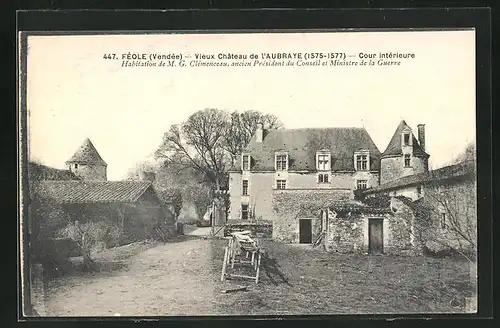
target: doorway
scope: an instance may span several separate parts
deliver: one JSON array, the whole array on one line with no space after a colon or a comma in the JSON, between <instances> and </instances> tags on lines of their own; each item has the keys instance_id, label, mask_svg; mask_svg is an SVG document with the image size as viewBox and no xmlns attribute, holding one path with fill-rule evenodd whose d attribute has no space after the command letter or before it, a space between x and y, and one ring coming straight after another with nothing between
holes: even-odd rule
<instances>
[{"instance_id":1,"label":"doorway","mask_svg":"<svg viewBox=\"0 0 500 328\"><path fill-rule=\"evenodd\" d=\"M299 222L299 243L306 244L311 244L312 242L312 220L310 219L300 219Z\"/></svg>"},{"instance_id":2,"label":"doorway","mask_svg":"<svg viewBox=\"0 0 500 328\"><path fill-rule=\"evenodd\" d=\"M375 219L371 218L369 221L369 227L368 231L369 235L369 254L383 254L383 219Z\"/></svg>"}]
</instances>

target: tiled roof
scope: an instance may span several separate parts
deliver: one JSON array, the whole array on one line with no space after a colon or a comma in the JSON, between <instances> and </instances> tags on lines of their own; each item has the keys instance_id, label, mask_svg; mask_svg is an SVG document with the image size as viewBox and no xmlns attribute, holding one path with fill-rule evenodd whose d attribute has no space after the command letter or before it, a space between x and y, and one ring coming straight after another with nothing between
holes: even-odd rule
<instances>
[{"instance_id":1,"label":"tiled roof","mask_svg":"<svg viewBox=\"0 0 500 328\"><path fill-rule=\"evenodd\" d=\"M66 163L72 163L93 164L97 164L107 166L106 162L103 160L88 137L81 146L77 150L74 154Z\"/></svg>"},{"instance_id":2,"label":"tiled roof","mask_svg":"<svg viewBox=\"0 0 500 328\"><path fill-rule=\"evenodd\" d=\"M370 151L371 163L370 170L379 170L379 162L380 152L366 130L363 128L307 128L303 129L273 129L264 131L263 142L257 142L254 136L245 150L246 153L250 153L252 160L252 170L274 170L275 151L287 151L289 155L289 170L316 170L316 152L323 149L330 150L332 158L332 170L337 171L346 170L350 171L354 170L354 152L362 149Z\"/></svg>"},{"instance_id":3,"label":"tiled roof","mask_svg":"<svg viewBox=\"0 0 500 328\"><path fill-rule=\"evenodd\" d=\"M30 181L53 180L79 180L79 178L72 172L68 170L63 170L50 167L42 164L30 162L28 166L28 175Z\"/></svg>"},{"instance_id":4,"label":"tiled roof","mask_svg":"<svg viewBox=\"0 0 500 328\"><path fill-rule=\"evenodd\" d=\"M101 203L124 202L136 202L145 192L151 186L151 182L121 181L40 181L32 185L34 196L38 197L59 203Z\"/></svg>"},{"instance_id":5,"label":"tiled roof","mask_svg":"<svg viewBox=\"0 0 500 328\"><path fill-rule=\"evenodd\" d=\"M409 127L403 119L398 126L389 143L387 147L383 153L382 153L381 157L398 155L402 155L402 146L401 137L404 129ZM424 156L429 157L429 155L424 151L416 138L413 133L411 133L413 148L413 155L418 156Z\"/></svg>"},{"instance_id":6,"label":"tiled roof","mask_svg":"<svg viewBox=\"0 0 500 328\"><path fill-rule=\"evenodd\" d=\"M402 187L420 184L424 184L451 179L467 175L472 174L475 166L475 163L469 161L444 167L424 173L417 174L403 177L375 187L365 190L363 194L370 194L395 189Z\"/></svg>"},{"instance_id":7,"label":"tiled roof","mask_svg":"<svg viewBox=\"0 0 500 328\"><path fill-rule=\"evenodd\" d=\"M342 214L346 213L357 214L390 214L391 212L389 207L385 208L379 208L367 205L359 201L353 200L341 200L335 201L330 203L328 207L329 209Z\"/></svg>"}]
</instances>

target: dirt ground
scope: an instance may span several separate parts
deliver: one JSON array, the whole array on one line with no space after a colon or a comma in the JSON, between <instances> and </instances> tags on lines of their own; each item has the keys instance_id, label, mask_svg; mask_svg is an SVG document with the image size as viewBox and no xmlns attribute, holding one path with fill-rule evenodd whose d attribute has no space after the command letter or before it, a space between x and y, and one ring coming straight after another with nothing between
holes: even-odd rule
<instances>
[{"instance_id":1,"label":"dirt ground","mask_svg":"<svg viewBox=\"0 0 500 328\"><path fill-rule=\"evenodd\" d=\"M223 252L226 240L186 237L180 241L157 245L135 245L123 247L100 254L97 260L107 265L107 269L97 273L74 275L55 279L46 286L45 312L50 316L121 316L277 315L407 313L464 312L465 297L470 296L474 287L471 282L467 263L454 259L443 259L379 256L328 254L309 246L284 244L272 241L262 242L267 254L263 259L259 285L247 279L220 281ZM247 292L221 293L225 289L241 285L247 286Z\"/></svg>"},{"instance_id":2,"label":"dirt ground","mask_svg":"<svg viewBox=\"0 0 500 328\"><path fill-rule=\"evenodd\" d=\"M93 275L70 276L56 279L50 283L46 289L45 309L48 316L112 316L116 315L127 316L204 315L214 313L214 297L213 284L207 282L205 278L211 275L211 248L205 239L188 239L182 241L164 244L146 250L121 262L114 257L116 268L111 272L99 272Z\"/></svg>"}]
</instances>

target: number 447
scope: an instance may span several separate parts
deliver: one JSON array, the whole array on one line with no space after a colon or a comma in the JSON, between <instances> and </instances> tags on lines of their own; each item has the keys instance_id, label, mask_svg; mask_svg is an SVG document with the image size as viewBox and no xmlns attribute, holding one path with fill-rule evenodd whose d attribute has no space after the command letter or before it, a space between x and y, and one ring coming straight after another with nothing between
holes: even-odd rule
<instances>
[{"instance_id":1,"label":"number 447","mask_svg":"<svg viewBox=\"0 0 500 328\"><path fill-rule=\"evenodd\" d=\"M104 54L103 58L106 59L116 59L116 54Z\"/></svg>"}]
</instances>

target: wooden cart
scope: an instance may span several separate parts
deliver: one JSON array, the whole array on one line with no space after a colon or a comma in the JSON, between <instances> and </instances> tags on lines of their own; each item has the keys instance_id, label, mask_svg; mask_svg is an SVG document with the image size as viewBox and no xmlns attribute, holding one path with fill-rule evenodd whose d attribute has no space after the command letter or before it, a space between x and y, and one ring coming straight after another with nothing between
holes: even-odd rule
<instances>
[{"instance_id":1,"label":"wooden cart","mask_svg":"<svg viewBox=\"0 0 500 328\"><path fill-rule=\"evenodd\" d=\"M262 252L258 242L250 237L250 231L245 231L241 232L232 233L230 237L228 237L228 246L225 247L224 257L222 269L221 281L223 281L227 278L236 277L247 279L253 279L257 284L259 279L260 265ZM236 274L232 272L235 266L236 265L250 267L255 274L255 276Z\"/></svg>"}]
</instances>

